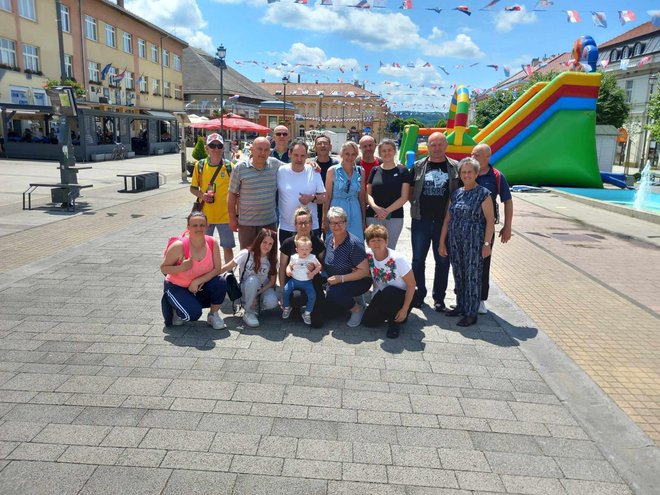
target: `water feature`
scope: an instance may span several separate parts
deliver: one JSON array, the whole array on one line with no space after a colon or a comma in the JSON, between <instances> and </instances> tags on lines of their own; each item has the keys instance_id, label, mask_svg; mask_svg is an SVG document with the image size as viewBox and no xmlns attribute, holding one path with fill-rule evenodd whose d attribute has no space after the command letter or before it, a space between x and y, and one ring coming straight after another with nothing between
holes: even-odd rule
<instances>
[{"instance_id":1,"label":"water feature","mask_svg":"<svg viewBox=\"0 0 660 495\"><path fill-rule=\"evenodd\" d=\"M634 197L633 206L636 210L646 211L651 192L651 164L649 159L642 170L641 175L640 183Z\"/></svg>"}]
</instances>

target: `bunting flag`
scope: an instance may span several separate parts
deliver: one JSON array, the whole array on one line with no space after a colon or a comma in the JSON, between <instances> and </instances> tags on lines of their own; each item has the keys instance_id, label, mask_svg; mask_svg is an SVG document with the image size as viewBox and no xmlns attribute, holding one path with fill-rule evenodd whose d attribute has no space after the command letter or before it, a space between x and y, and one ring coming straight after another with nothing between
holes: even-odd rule
<instances>
[{"instance_id":1,"label":"bunting flag","mask_svg":"<svg viewBox=\"0 0 660 495\"><path fill-rule=\"evenodd\" d=\"M490 64L486 66L492 68L496 71L500 70L499 69L499 66L496 64Z\"/></svg>"},{"instance_id":2,"label":"bunting flag","mask_svg":"<svg viewBox=\"0 0 660 495\"><path fill-rule=\"evenodd\" d=\"M365 71L368 71L369 69L369 65L367 64L364 65Z\"/></svg>"},{"instance_id":3,"label":"bunting flag","mask_svg":"<svg viewBox=\"0 0 660 495\"><path fill-rule=\"evenodd\" d=\"M647 64L651 62L653 57L649 55L642 58L638 63L638 68L640 68Z\"/></svg>"},{"instance_id":4,"label":"bunting flag","mask_svg":"<svg viewBox=\"0 0 660 495\"><path fill-rule=\"evenodd\" d=\"M591 13L594 26L598 27L607 28L607 21L605 12L599 11L592 11Z\"/></svg>"},{"instance_id":5,"label":"bunting flag","mask_svg":"<svg viewBox=\"0 0 660 495\"><path fill-rule=\"evenodd\" d=\"M578 11L574 10L566 10L567 17L567 21L570 23L580 23L581 21L580 15L579 15Z\"/></svg>"},{"instance_id":6,"label":"bunting flag","mask_svg":"<svg viewBox=\"0 0 660 495\"><path fill-rule=\"evenodd\" d=\"M504 65L503 67L503 71L506 78L510 77L510 67L508 65Z\"/></svg>"},{"instance_id":7,"label":"bunting flag","mask_svg":"<svg viewBox=\"0 0 660 495\"><path fill-rule=\"evenodd\" d=\"M601 59L600 65L601 67L606 68L609 64L610 63L608 59L603 59L602 61Z\"/></svg>"},{"instance_id":8,"label":"bunting flag","mask_svg":"<svg viewBox=\"0 0 660 495\"><path fill-rule=\"evenodd\" d=\"M620 70L624 71L627 70L630 62L630 59L628 58L624 59L621 59L620 64Z\"/></svg>"},{"instance_id":9,"label":"bunting flag","mask_svg":"<svg viewBox=\"0 0 660 495\"><path fill-rule=\"evenodd\" d=\"M539 0L536 5L534 9L535 10L544 10L553 5L554 3L553 1L549 0Z\"/></svg>"},{"instance_id":10,"label":"bunting flag","mask_svg":"<svg viewBox=\"0 0 660 495\"><path fill-rule=\"evenodd\" d=\"M439 14L440 14L443 9L439 8L435 7L437 8L426 8L426 10L430 10L435 12Z\"/></svg>"},{"instance_id":11,"label":"bunting flag","mask_svg":"<svg viewBox=\"0 0 660 495\"><path fill-rule=\"evenodd\" d=\"M381 67L381 68L385 66L385 64L381 61L379 61L379 67Z\"/></svg>"},{"instance_id":12,"label":"bunting flag","mask_svg":"<svg viewBox=\"0 0 660 495\"><path fill-rule=\"evenodd\" d=\"M400 9L407 10L409 10L413 8L412 1L413 0L403 0Z\"/></svg>"},{"instance_id":13,"label":"bunting flag","mask_svg":"<svg viewBox=\"0 0 660 495\"><path fill-rule=\"evenodd\" d=\"M486 5L479 10L486 10L496 5L501 0L492 0Z\"/></svg>"},{"instance_id":14,"label":"bunting flag","mask_svg":"<svg viewBox=\"0 0 660 495\"><path fill-rule=\"evenodd\" d=\"M369 9L370 7L370 6L367 0L362 0L360 1L351 7L357 8L364 9Z\"/></svg>"},{"instance_id":15,"label":"bunting flag","mask_svg":"<svg viewBox=\"0 0 660 495\"><path fill-rule=\"evenodd\" d=\"M271 4L277 2L281 1L279 0L268 0L268 4Z\"/></svg>"},{"instance_id":16,"label":"bunting flag","mask_svg":"<svg viewBox=\"0 0 660 495\"><path fill-rule=\"evenodd\" d=\"M431 65L429 62L427 62L421 67L432 67L432 63Z\"/></svg>"},{"instance_id":17,"label":"bunting flag","mask_svg":"<svg viewBox=\"0 0 660 495\"><path fill-rule=\"evenodd\" d=\"M474 67L480 64L478 63L480 62L476 62L471 64L470 63L469 67Z\"/></svg>"},{"instance_id":18,"label":"bunting flag","mask_svg":"<svg viewBox=\"0 0 660 495\"><path fill-rule=\"evenodd\" d=\"M443 71L446 75L449 75L449 73L446 69L445 67L441 66L438 67L438 68Z\"/></svg>"},{"instance_id":19,"label":"bunting flag","mask_svg":"<svg viewBox=\"0 0 660 495\"><path fill-rule=\"evenodd\" d=\"M621 25L625 25L626 23L634 21L636 18L635 13L631 10L622 10L618 12L619 14L619 19L621 23Z\"/></svg>"},{"instance_id":20,"label":"bunting flag","mask_svg":"<svg viewBox=\"0 0 660 495\"><path fill-rule=\"evenodd\" d=\"M102 69L101 74L101 80L105 80L106 77L108 73L112 66L111 62Z\"/></svg>"},{"instance_id":21,"label":"bunting flag","mask_svg":"<svg viewBox=\"0 0 660 495\"><path fill-rule=\"evenodd\" d=\"M533 74L532 66L529 64L523 64L525 65L521 65L523 71L525 72L528 77L531 77Z\"/></svg>"},{"instance_id":22,"label":"bunting flag","mask_svg":"<svg viewBox=\"0 0 660 495\"><path fill-rule=\"evenodd\" d=\"M307 5L308 1L309 0L295 0L295 3L300 4Z\"/></svg>"},{"instance_id":23,"label":"bunting flag","mask_svg":"<svg viewBox=\"0 0 660 495\"><path fill-rule=\"evenodd\" d=\"M512 5L514 6L505 7L504 10L508 12L517 12L522 10L522 7L519 5Z\"/></svg>"},{"instance_id":24,"label":"bunting flag","mask_svg":"<svg viewBox=\"0 0 660 495\"><path fill-rule=\"evenodd\" d=\"M321 3L321 5L331 5L329 6L333 5L333 0L322 0Z\"/></svg>"},{"instance_id":25,"label":"bunting flag","mask_svg":"<svg viewBox=\"0 0 660 495\"><path fill-rule=\"evenodd\" d=\"M468 6L463 5L460 5L451 10L456 10L464 13L468 15L469 17L472 14Z\"/></svg>"}]
</instances>

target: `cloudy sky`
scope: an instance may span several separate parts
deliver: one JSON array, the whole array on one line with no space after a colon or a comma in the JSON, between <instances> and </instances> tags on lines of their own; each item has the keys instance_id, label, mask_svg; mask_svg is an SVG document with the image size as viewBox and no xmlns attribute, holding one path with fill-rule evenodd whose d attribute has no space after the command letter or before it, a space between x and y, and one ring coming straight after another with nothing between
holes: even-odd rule
<instances>
[{"instance_id":1,"label":"cloudy sky","mask_svg":"<svg viewBox=\"0 0 660 495\"><path fill-rule=\"evenodd\" d=\"M350 8L360 0L334 0L333 6L322 6L320 0L308 0L307 5L296 4L294 0L283 0L269 4L266 0L126 0L126 8L175 34L192 45L213 53L221 42L226 47L228 64L254 81L280 82L285 73L292 82L299 78L304 82L366 82L366 88L386 98L394 110L436 111L448 106L452 84L465 84L472 88L486 89L505 77L502 68L508 66L513 74L533 58L570 51L574 40L584 34L592 35L597 43L601 43L651 19L646 12L653 3L646 0L556 0L544 11L535 11L537 0L519 1L502 0L488 10L481 10L490 0L413 0L413 10L399 10L400 0L368 0L372 4L385 4L385 8L360 9ZM591 11L602 11L606 14L607 28L593 26ZM637 19L622 26L617 13L621 10L633 10ZM568 24L566 10L577 10L582 22L575 24ZM453 9L460 5L469 6L472 16ZM503 9L514 6L518 8L510 13ZM294 81L287 91L296 89Z\"/></svg>"}]
</instances>

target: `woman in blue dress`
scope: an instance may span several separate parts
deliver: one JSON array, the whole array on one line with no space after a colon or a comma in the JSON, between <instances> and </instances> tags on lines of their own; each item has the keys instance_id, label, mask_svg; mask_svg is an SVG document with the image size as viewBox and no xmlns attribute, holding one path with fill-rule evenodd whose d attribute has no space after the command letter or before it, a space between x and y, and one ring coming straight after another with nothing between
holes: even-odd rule
<instances>
[{"instance_id":1,"label":"woman in blue dress","mask_svg":"<svg viewBox=\"0 0 660 495\"><path fill-rule=\"evenodd\" d=\"M324 204L323 221L322 227L324 232L329 233L327 215L330 207L334 206L342 208L348 217L348 231L364 242L366 203L364 169L355 163L359 152L359 147L355 142L347 141L341 147L341 164L331 166L328 170L326 177L326 200Z\"/></svg>"},{"instance_id":2,"label":"woman in blue dress","mask_svg":"<svg viewBox=\"0 0 660 495\"><path fill-rule=\"evenodd\" d=\"M457 306L444 314L448 316L465 315L456 325L463 327L474 325L477 321L477 313L480 301L481 283L483 259L491 255L490 241L494 231L494 208L488 189L476 183L480 165L476 160L468 157L459 162L459 173L463 186L452 193L449 206L442 229L439 250L440 256L449 256L454 278L457 298Z\"/></svg>"}]
</instances>

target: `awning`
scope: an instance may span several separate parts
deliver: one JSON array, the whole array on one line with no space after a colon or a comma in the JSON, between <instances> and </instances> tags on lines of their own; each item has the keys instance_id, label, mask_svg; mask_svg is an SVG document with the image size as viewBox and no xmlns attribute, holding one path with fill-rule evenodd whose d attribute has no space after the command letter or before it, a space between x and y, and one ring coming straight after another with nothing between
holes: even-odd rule
<instances>
[{"instance_id":1,"label":"awning","mask_svg":"<svg viewBox=\"0 0 660 495\"><path fill-rule=\"evenodd\" d=\"M144 112L149 115L166 120L176 120L176 118L173 114L166 112L161 111L145 110Z\"/></svg>"}]
</instances>

